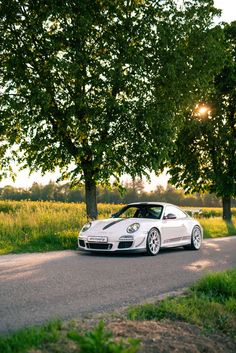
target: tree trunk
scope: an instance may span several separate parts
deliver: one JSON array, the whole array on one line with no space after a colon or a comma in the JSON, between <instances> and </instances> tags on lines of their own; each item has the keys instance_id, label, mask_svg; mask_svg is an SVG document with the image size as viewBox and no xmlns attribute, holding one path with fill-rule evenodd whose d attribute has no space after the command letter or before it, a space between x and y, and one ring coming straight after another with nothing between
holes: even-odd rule
<instances>
[{"instance_id":1,"label":"tree trunk","mask_svg":"<svg viewBox=\"0 0 236 353\"><path fill-rule=\"evenodd\" d=\"M86 173L84 174L85 182L85 193L86 205L87 219L89 220L93 220L97 219L98 211L97 213L97 208L96 189L96 183L94 179L89 175Z\"/></svg>"},{"instance_id":2,"label":"tree trunk","mask_svg":"<svg viewBox=\"0 0 236 353\"><path fill-rule=\"evenodd\" d=\"M231 222L232 218L231 207L231 198L227 196L223 197L222 197L223 213L223 219L229 222Z\"/></svg>"}]
</instances>

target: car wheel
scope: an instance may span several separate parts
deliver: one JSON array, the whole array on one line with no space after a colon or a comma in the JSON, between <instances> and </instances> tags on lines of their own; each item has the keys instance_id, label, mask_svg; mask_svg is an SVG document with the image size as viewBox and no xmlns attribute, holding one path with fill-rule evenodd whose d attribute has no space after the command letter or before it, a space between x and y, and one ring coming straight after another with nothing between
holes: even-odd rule
<instances>
[{"instance_id":1,"label":"car wheel","mask_svg":"<svg viewBox=\"0 0 236 353\"><path fill-rule=\"evenodd\" d=\"M194 226L193 231L192 229L191 241L191 245L188 247L192 250L199 250L201 246L202 242L202 234L201 230L199 226Z\"/></svg>"},{"instance_id":2,"label":"car wheel","mask_svg":"<svg viewBox=\"0 0 236 353\"><path fill-rule=\"evenodd\" d=\"M146 248L148 255L154 256L157 255L160 249L161 241L160 234L158 230L155 228L151 228L149 232L147 237Z\"/></svg>"}]
</instances>

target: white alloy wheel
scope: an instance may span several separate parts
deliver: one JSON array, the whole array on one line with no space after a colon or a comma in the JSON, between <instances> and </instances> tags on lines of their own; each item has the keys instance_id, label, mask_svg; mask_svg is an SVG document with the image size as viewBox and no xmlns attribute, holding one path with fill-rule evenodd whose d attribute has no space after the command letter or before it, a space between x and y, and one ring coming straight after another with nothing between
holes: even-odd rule
<instances>
[{"instance_id":1,"label":"white alloy wheel","mask_svg":"<svg viewBox=\"0 0 236 353\"><path fill-rule=\"evenodd\" d=\"M146 248L148 254L152 256L153 256L157 255L160 249L161 241L160 235L159 231L155 228L151 228L149 232L147 237L147 241Z\"/></svg>"},{"instance_id":2,"label":"white alloy wheel","mask_svg":"<svg viewBox=\"0 0 236 353\"><path fill-rule=\"evenodd\" d=\"M192 231L191 242L191 246L190 246L192 250L199 250L201 246L202 242L202 233L200 227L196 226L195 225Z\"/></svg>"}]
</instances>

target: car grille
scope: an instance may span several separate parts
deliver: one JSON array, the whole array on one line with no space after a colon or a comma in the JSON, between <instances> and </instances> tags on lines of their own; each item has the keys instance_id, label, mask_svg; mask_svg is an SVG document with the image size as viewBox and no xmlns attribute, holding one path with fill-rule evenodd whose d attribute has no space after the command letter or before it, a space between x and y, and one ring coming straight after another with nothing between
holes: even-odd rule
<instances>
[{"instance_id":1,"label":"car grille","mask_svg":"<svg viewBox=\"0 0 236 353\"><path fill-rule=\"evenodd\" d=\"M79 244L81 247L85 247L85 243L84 240L79 240Z\"/></svg>"},{"instance_id":2,"label":"car grille","mask_svg":"<svg viewBox=\"0 0 236 353\"><path fill-rule=\"evenodd\" d=\"M126 248L130 248L132 246L133 242L131 241L122 241L120 242L119 243L118 248L121 249Z\"/></svg>"},{"instance_id":3,"label":"car grille","mask_svg":"<svg viewBox=\"0 0 236 353\"><path fill-rule=\"evenodd\" d=\"M86 243L87 248L90 249L106 250L110 250L112 248L112 244L108 244L96 243Z\"/></svg>"}]
</instances>

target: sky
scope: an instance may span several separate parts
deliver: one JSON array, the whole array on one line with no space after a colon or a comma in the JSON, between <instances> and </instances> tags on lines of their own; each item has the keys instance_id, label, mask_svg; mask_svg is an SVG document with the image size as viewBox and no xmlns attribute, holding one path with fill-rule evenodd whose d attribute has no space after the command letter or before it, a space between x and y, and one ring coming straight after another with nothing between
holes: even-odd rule
<instances>
[{"instance_id":1,"label":"sky","mask_svg":"<svg viewBox=\"0 0 236 353\"><path fill-rule=\"evenodd\" d=\"M221 9L222 9L222 13L221 20L226 22L230 22L236 20L236 0L214 0L215 7Z\"/></svg>"},{"instance_id":2,"label":"sky","mask_svg":"<svg viewBox=\"0 0 236 353\"><path fill-rule=\"evenodd\" d=\"M17 173L17 177L15 183L14 183L9 179L2 180L0 183L0 187L7 185L13 185L17 187L30 187L34 181L35 182L43 184L47 184L50 180L52 181L56 181L60 174L57 172L53 174L49 173L43 176L39 173L34 173L29 176L29 170L25 170ZM221 21L230 22L236 20L236 0L214 0L215 7L216 7L222 10L222 15L220 19ZM149 184L146 183L146 190L149 191L153 190L156 186L160 184L166 186L168 180L167 175L163 174L157 178L153 173L151 176L151 183Z\"/></svg>"}]
</instances>

